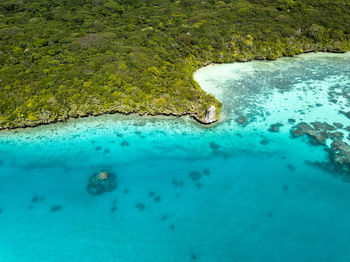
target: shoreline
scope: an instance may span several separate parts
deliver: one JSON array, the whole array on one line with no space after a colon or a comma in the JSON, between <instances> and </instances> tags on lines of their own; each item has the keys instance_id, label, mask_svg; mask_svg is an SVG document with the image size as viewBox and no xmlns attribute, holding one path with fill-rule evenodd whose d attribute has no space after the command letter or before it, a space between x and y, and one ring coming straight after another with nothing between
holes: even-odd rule
<instances>
[{"instance_id":1,"label":"shoreline","mask_svg":"<svg viewBox=\"0 0 350 262\"><path fill-rule=\"evenodd\" d=\"M167 113L156 113L154 114L145 112L143 113L132 111L126 112L115 110L115 111L95 113L67 117L66 119L57 119L52 121L44 122L33 122L29 124L19 125L11 127L0 127L0 131L6 131L20 129L32 128L58 123L62 123L66 122L71 119L75 119L91 117L95 117L105 115L111 115L118 114L127 116L132 114L140 116L149 116L153 117L160 116L173 116L178 118L188 116L192 119L198 124L203 127L208 127L214 125L222 120L222 112L220 113L218 118L210 122L206 122L197 117L198 113L194 113L186 112L181 114L173 112ZM255 59L244 61L237 61L231 63L247 63L257 61L276 61L280 59L287 58L291 58L303 55L320 53L325 54L345 54L350 52L348 51L344 52L331 50L321 51L312 50L310 51L306 51L302 53L291 56L281 56L275 60L263 59ZM232 64L229 63L208 62L199 67L195 69L191 76L193 76L195 72L201 69L209 66L213 66L225 64ZM217 99L214 95L208 92L201 87L202 90L209 94L213 95Z\"/></svg>"},{"instance_id":2,"label":"shoreline","mask_svg":"<svg viewBox=\"0 0 350 262\"><path fill-rule=\"evenodd\" d=\"M170 113L148 114L150 113L127 112L123 112L119 111L117 112L107 112L95 114L88 114L75 117L70 117L66 119L62 120L63 119L58 119L54 121L38 123L33 123L33 125L29 125L10 127L6 128L0 127L0 132L10 131L14 131L20 129L27 129L39 127L44 126L48 126L52 124L62 123L66 123L71 120L76 120L85 118L89 118L102 116L109 115L115 115L128 116L133 115L137 117L143 117L147 116L152 117L172 117L179 118L188 116L195 123L199 126L204 127L202 128L214 126L215 124L221 120L221 118L216 120L216 121L209 123L202 121L194 115L188 112L183 114Z\"/></svg>"}]
</instances>

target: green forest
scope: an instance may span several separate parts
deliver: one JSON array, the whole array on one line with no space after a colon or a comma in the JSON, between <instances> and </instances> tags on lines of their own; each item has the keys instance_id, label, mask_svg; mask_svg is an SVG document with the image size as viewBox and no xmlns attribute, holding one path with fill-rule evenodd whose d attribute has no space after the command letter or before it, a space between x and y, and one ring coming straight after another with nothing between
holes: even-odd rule
<instances>
[{"instance_id":1,"label":"green forest","mask_svg":"<svg viewBox=\"0 0 350 262\"><path fill-rule=\"evenodd\" d=\"M283 56L293 56L300 53L316 51L341 52L350 50L350 1L345 0L122 0L0 0L0 128L24 127L64 120L69 118L107 113L133 113L155 115L159 114L190 115L202 121L209 106L214 104L219 110L222 104L214 97L204 92L193 79L193 72L200 67L212 63L258 60L273 60Z\"/></svg>"}]
</instances>

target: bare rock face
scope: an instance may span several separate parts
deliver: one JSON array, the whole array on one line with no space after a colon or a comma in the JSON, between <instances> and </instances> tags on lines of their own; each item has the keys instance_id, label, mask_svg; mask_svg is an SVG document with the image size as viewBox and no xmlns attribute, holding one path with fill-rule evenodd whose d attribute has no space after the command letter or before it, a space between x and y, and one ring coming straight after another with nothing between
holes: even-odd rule
<instances>
[{"instance_id":1,"label":"bare rock face","mask_svg":"<svg viewBox=\"0 0 350 262\"><path fill-rule=\"evenodd\" d=\"M208 109L205 115L205 120L204 118L205 123L209 124L214 122L218 120L216 117L216 107L213 105L211 105Z\"/></svg>"}]
</instances>

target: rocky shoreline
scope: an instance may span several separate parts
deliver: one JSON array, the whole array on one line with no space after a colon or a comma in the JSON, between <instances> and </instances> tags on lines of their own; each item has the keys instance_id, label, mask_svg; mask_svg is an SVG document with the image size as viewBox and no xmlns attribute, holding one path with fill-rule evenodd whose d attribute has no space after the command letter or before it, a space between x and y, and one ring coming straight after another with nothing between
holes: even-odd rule
<instances>
[{"instance_id":1,"label":"rocky shoreline","mask_svg":"<svg viewBox=\"0 0 350 262\"><path fill-rule=\"evenodd\" d=\"M39 121L25 121L19 125L8 127L4 127L0 126L0 131L7 130L13 130L23 128L30 128L57 123L62 123L72 119L84 118L89 117L95 117L108 114L110 115L114 114L129 115L134 114L140 116L170 116L179 117L188 116L195 120L199 124L207 126L213 124L219 120L219 112L218 114L215 105L211 105L205 113L204 119L198 117L196 113L186 112L182 114L172 113L158 113L154 114L148 113L140 113L133 111L126 112L120 111L106 112L94 113L90 114L88 113L82 114L78 114L74 116L69 116L65 118L61 119L48 120L46 122L38 120Z\"/></svg>"}]
</instances>

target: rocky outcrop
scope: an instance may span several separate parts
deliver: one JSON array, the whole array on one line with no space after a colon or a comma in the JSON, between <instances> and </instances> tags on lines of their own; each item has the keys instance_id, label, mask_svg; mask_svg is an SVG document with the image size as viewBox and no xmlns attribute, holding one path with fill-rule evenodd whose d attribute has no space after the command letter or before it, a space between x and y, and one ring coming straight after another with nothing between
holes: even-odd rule
<instances>
[{"instance_id":1,"label":"rocky outcrop","mask_svg":"<svg viewBox=\"0 0 350 262\"><path fill-rule=\"evenodd\" d=\"M218 118L216 116L216 107L213 105L211 105L206 112L204 120L206 124L209 124L214 122L218 120Z\"/></svg>"}]
</instances>

